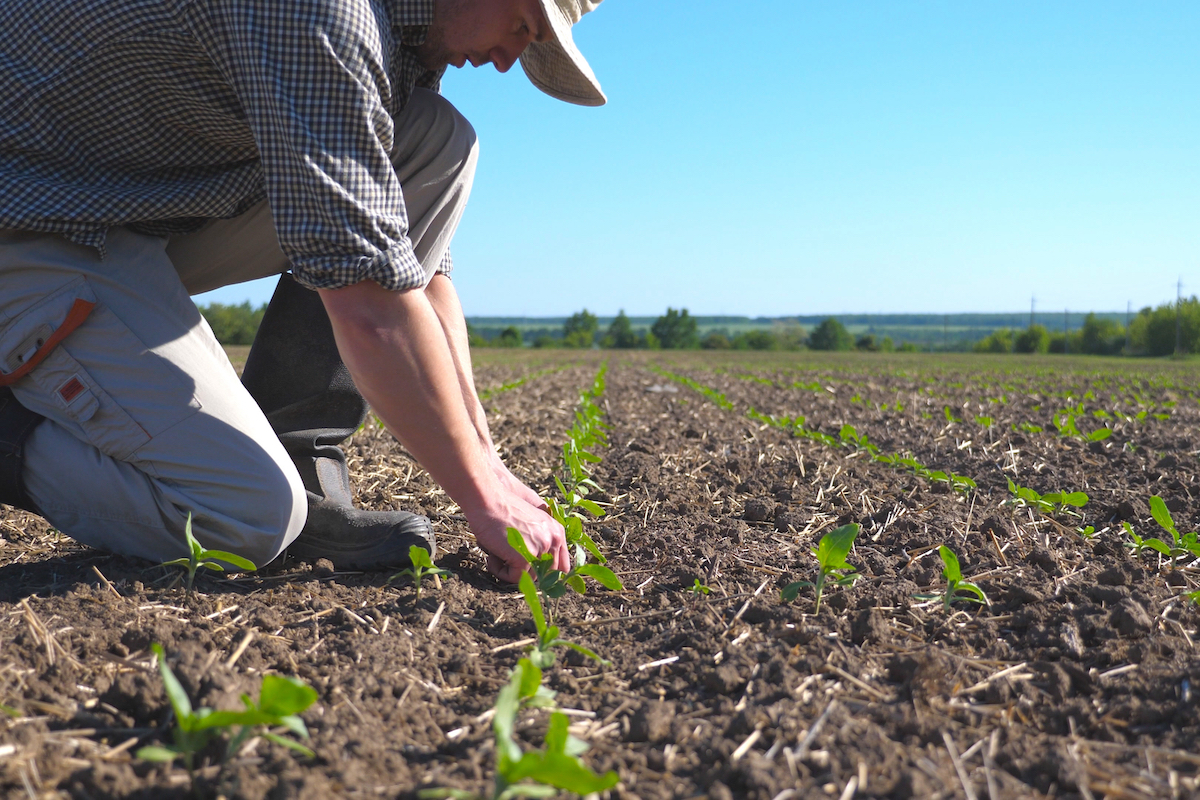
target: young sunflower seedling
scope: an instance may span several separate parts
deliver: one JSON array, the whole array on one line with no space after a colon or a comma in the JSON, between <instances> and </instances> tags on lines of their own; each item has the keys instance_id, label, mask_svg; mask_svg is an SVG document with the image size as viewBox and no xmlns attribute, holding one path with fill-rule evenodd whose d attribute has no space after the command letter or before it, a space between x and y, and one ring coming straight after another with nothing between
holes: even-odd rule
<instances>
[{"instance_id":1,"label":"young sunflower seedling","mask_svg":"<svg viewBox=\"0 0 1200 800\"><path fill-rule=\"evenodd\" d=\"M1150 498L1149 504L1152 516L1161 528L1171 535L1173 544L1165 554L1170 558L1172 567L1179 559L1189 555L1200 558L1200 543L1197 532L1180 534L1164 501L1160 496L1155 495Z\"/></svg>"},{"instance_id":2,"label":"young sunflower seedling","mask_svg":"<svg viewBox=\"0 0 1200 800\"><path fill-rule=\"evenodd\" d=\"M982 605L990 605L987 596L980 587L963 579L959 560L955 553L943 544L937 549L944 566L942 573L947 582L947 589L941 596L945 611L949 613L953 602L961 600Z\"/></svg>"},{"instance_id":3,"label":"young sunflower seedling","mask_svg":"<svg viewBox=\"0 0 1200 800\"><path fill-rule=\"evenodd\" d=\"M158 566L164 567L177 566L182 567L186 572L186 591L190 595L193 589L194 577L200 568L221 572L225 572L224 562L246 571L256 571L256 565L247 559L225 551L205 549L195 538L192 532L192 516L189 512L185 528L185 537L189 552L188 556L164 562Z\"/></svg>"},{"instance_id":4,"label":"young sunflower seedling","mask_svg":"<svg viewBox=\"0 0 1200 800\"><path fill-rule=\"evenodd\" d=\"M537 632L537 639L527 652L531 662L540 669L546 669L553 665L556 657L554 650L558 648L569 648L605 665L610 663L593 651L577 643L561 638L559 627L548 622L536 586L528 573L522 573L519 582L519 588L531 612Z\"/></svg>"},{"instance_id":5,"label":"young sunflower seedling","mask_svg":"<svg viewBox=\"0 0 1200 800\"><path fill-rule=\"evenodd\" d=\"M428 550L418 545L411 545L409 552L410 561L412 566L402 570L388 578L389 583L400 578L408 578L412 580L416 590L416 599L419 600L422 580L427 577L450 578L454 576L451 572L437 567L433 564Z\"/></svg>"},{"instance_id":6,"label":"young sunflower seedling","mask_svg":"<svg viewBox=\"0 0 1200 800\"><path fill-rule=\"evenodd\" d=\"M700 578L694 578L693 586L688 590L698 597L702 595L706 596L710 594L712 588L701 582Z\"/></svg>"},{"instance_id":7,"label":"young sunflower seedling","mask_svg":"<svg viewBox=\"0 0 1200 800\"><path fill-rule=\"evenodd\" d=\"M553 694L541 686L542 672L530 659L521 659L506 685L500 692L494 708L493 729L496 754L496 777L491 800L515 800L519 798L551 798L567 791L584 797L611 789L620 779L613 770L599 776L578 758L588 749L588 744L568 734L569 718L561 712L552 712L543 748L539 751L523 751L515 736L518 715L522 709L533 707L553 707ZM438 788L419 790L416 796L422 800L483 800L480 796L464 790Z\"/></svg>"},{"instance_id":8,"label":"young sunflower seedling","mask_svg":"<svg viewBox=\"0 0 1200 800\"><path fill-rule=\"evenodd\" d=\"M818 561L819 571L815 582L801 581L790 583L782 589L782 599L786 602L794 601L802 588L813 588L815 592L815 613L819 613L821 601L826 583L831 581L837 586L851 586L861 576L845 561L861 528L858 524L851 523L826 533L811 551Z\"/></svg>"},{"instance_id":9,"label":"young sunflower seedling","mask_svg":"<svg viewBox=\"0 0 1200 800\"><path fill-rule=\"evenodd\" d=\"M549 553L534 558L518 529L509 527L507 531L507 542L533 567L536 590L550 599L560 599L566 592L568 587L581 594L585 593L584 577L590 577L609 590L619 591L624 589L624 585L611 569L601 564L581 563L577 551L575 564L567 574L553 568L553 555Z\"/></svg>"},{"instance_id":10,"label":"young sunflower seedling","mask_svg":"<svg viewBox=\"0 0 1200 800\"><path fill-rule=\"evenodd\" d=\"M308 730L299 715L317 700L316 691L297 679L270 674L263 675L258 703L253 702L246 694L241 698L245 708L241 711L216 711L206 708L194 708L186 692L166 663L165 652L160 644L155 643L150 647L157 657L159 671L176 720L172 746L149 746L141 748L136 755L143 760L166 763L182 758L194 785L196 756L218 735L237 729L230 741L226 751L226 759L235 754L250 736L256 734L267 740L312 758L314 752L295 741L261 727L282 727L301 738L308 738Z\"/></svg>"},{"instance_id":11,"label":"young sunflower seedling","mask_svg":"<svg viewBox=\"0 0 1200 800\"><path fill-rule=\"evenodd\" d=\"M1074 508L1081 508L1087 504L1090 498L1083 492L1056 492L1041 494L1030 488L1017 485L1006 476L1009 490L1013 497L1007 502L1018 507L1031 507L1043 513L1060 512L1066 510L1068 506Z\"/></svg>"}]
</instances>

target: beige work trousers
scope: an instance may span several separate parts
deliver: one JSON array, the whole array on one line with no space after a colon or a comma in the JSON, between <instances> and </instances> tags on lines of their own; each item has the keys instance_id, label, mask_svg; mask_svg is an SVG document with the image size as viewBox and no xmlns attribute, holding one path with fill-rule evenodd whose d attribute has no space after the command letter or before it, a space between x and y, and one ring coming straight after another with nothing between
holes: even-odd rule
<instances>
[{"instance_id":1,"label":"beige work trousers","mask_svg":"<svg viewBox=\"0 0 1200 800\"><path fill-rule=\"evenodd\" d=\"M77 298L97 303L86 321L12 390L20 403L46 417L26 443L24 474L27 492L51 524L82 543L105 550L161 561L185 555L184 526L190 513L195 535L206 547L231 551L261 566L273 561L301 531L307 516L307 497L296 470L261 411L246 391L189 295L286 271L289 266L277 240L269 208L264 202L236 219L213 221L199 231L165 240L114 227L108 232L106 256L57 236L0 229L0 371L12 372L16 356L38 333L58 328ZM431 278L446 253L470 192L478 152L473 129L448 101L428 90L416 90L397 122L392 160L402 185L415 252Z\"/></svg>"}]
</instances>

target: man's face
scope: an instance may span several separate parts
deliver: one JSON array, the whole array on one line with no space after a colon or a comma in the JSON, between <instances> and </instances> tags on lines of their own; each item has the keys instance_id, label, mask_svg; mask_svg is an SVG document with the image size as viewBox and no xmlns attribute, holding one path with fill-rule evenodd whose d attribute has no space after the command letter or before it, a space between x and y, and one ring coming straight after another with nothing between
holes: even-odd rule
<instances>
[{"instance_id":1,"label":"man's face","mask_svg":"<svg viewBox=\"0 0 1200 800\"><path fill-rule=\"evenodd\" d=\"M509 70L530 42L551 40L553 35L538 0L436 0L434 20L429 29L426 40L416 51L423 64L432 70L449 64L459 68L469 63L477 68L491 62L501 74Z\"/></svg>"}]
</instances>

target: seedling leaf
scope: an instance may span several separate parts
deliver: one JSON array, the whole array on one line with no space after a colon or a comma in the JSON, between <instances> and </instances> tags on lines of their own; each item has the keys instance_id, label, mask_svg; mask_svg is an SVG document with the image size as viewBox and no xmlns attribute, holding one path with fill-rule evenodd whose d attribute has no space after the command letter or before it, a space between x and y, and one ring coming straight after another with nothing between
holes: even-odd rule
<instances>
[{"instance_id":1,"label":"seedling leaf","mask_svg":"<svg viewBox=\"0 0 1200 800\"><path fill-rule=\"evenodd\" d=\"M137 758L144 760L159 763L172 763L180 754L178 751L161 746L151 745L140 748L137 752Z\"/></svg>"},{"instance_id":2,"label":"seedling leaf","mask_svg":"<svg viewBox=\"0 0 1200 800\"><path fill-rule=\"evenodd\" d=\"M597 564L586 564L575 569L577 574L592 578L606 588L612 591L620 591L624 589L623 584L610 568Z\"/></svg>"},{"instance_id":3,"label":"seedling leaf","mask_svg":"<svg viewBox=\"0 0 1200 800\"><path fill-rule=\"evenodd\" d=\"M784 602L793 602L797 597L801 589L806 588L814 588L814 583L807 581L797 581L786 585L782 590L781 594Z\"/></svg>"},{"instance_id":4,"label":"seedling leaf","mask_svg":"<svg viewBox=\"0 0 1200 800\"><path fill-rule=\"evenodd\" d=\"M529 563L533 563L535 558L529 549L522 535L516 528L508 527L506 530L508 543L515 550Z\"/></svg>"},{"instance_id":5,"label":"seedling leaf","mask_svg":"<svg viewBox=\"0 0 1200 800\"><path fill-rule=\"evenodd\" d=\"M853 546L854 541L859 532L858 524L851 523L840 527L822 537L817 548L813 551L822 567L826 569L845 568L851 568L845 560Z\"/></svg>"},{"instance_id":6,"label":"seedling leaf","mask_svg":"<svg viewBox=\"0 0 1200 800\"><path fill-rule=\"evenodd\" d=\"M519 587L530 609L539 637L545 636L547 630L547 625L543 607L532 579L527 572L522 572L519 581Z\"/></svg>"},{"instance_id":7,"label":"seedling leaf","mask_svg":"<svg viewBox=\"0 0 1200 800\"><path fill-rule=\"evenodd\" d=\"M1170 532L1174 532L1176 527L1172 517L1165 503L1161 497L1157 495L1153 495L1150 499L1149 504L1152 516L1161 528Z\"/></svg>"},{"instance_id":8,"label":"seedling leaf","mask_svg":"<svg viewBox=\"0 0 1200 800\"><path fill-rule=\"evenodd\" d=\"M181 727L193 716L193 709L189 698L186 692L166 663L165 651L159 643L152 643L151 649L157 657L158 667L166 693Z\"/></svg>"},{"instance_id":9,"label":"seedling leaf","mask_svg":"<svg viewBox=\"0 0 1200 800\"><path fill-rule=\"evenodd\" d=\"M943 575L948 581L958 582L962 580L961 566L958 558L954 552L944 545L939 545L939 555L944 564Z\"/></svg>"}]
</instances>

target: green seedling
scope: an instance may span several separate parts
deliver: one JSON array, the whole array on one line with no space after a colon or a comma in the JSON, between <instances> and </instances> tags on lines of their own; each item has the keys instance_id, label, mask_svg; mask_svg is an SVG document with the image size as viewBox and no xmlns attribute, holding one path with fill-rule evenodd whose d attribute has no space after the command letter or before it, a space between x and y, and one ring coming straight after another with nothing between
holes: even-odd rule
<instances>
[{"instance_id":1,"label":"green seedling","mask_svg":"<svg viewBox=\"0 0 1200 800\"><path fill-rule=\"evenodd\" d=\"M691 378L671 372L656 366L650 366L649 369L665 377L689 387L707 398L723 409L732 410L734 406L722 393L703 385Z\"/></svg>"},{"instance_id":2,"label":"green seedling","mask_svg":"<svg viewBox=\"0 0 1200 800\"><path fill-rule=\"evenodd\" d=\"M481 402L485 402L495 396L502 393L518 388L531 380L566 369L568 365L544 369L531 373L523 377L506 382L498 386L478 391L478 396Z\"/></svg>"},{"instance_id":3,"label":"green seedling","mask_svg":"<svg viewBox=\"0 0 1200 800\"><path fill-rule=\"evenodd\" d=\"M437 567L432 562L429 551L418 545L411 545L409 551L411 567L402 570L388 578L389 583L398 579L406 577L412 580L416 590L416 597L419 601L422 580L426 577L451 578L453 573Z\"/></svg>"},{"instance_id":4,"label":"green seedling","mask_svg":"<svg viewBox=\"0 0 1200 800\"><path fill-rule=\"evenodd\" d=\"M573 560L577 568L587 565L589 553L601 564L606 562L596 543L584 530L584 512L598 518L606 514L599 504L587 498L589 491L601 489L590 476L589 466L602 460L588 449L608 444L601 409L594 401L604 392L607 366L607 361L600 368L590 388L582 392L580 404L576 411L576 422L568 432L562 455L564 479L555 476L554 480L562 499L548 498L547 504L552 517L564 527L566 540L573 553ZM587 590L581 577L576 577L567 584L581 593Z\"/></svg>"},{"instance_id":5,"label":"green seedling","mask_svg":"<svg viewBox=\"0 0 1200 800\"><path fill-rule=\"evenodd\" d=\"M776 428L788 431L797 436L804 436L806 418L800 414L794 417L769 415L759 411L752 406L745 415L750 418Z\"/></svg>"},{"instance_id":6,"label":"green seedling","mask_svg":"<svg viewBox=\"0 0 1200 800\"><path fill-rule=\"evenodd\" d=\"M1040 494L1031 488L1019 486L1006 476L1009 490L1013 497L1007 502L1020 507L1030 507L1044 513L1060 512L1066 510L1068 506L1074 508L1081 508L1089 502L1089 496L1083 492L1055 492L1044 494Z\"/></svg>"},{"instance_id":7,"label":"green seedling","mask_svg":"<svg viewBox=\"0 0 1200 800\"><path fill-rule=\"evenodd\" d=\"M195 538L192 532L192 516L189 512L185 528L185 538L189 552L189 556L164 562L159 565L164 567L177 566L182 567L186 572L186 590L189 595L192 591L195 575L200 568L221 572L225 572L224 562L246 571L256 571L256 565L247 559L225 551L205 549Z\"/></svg>"},{"instance_id":8,"label":"green seedling","mask_svg":"<svg viewBox=\"0 0 1200 800\"><path fill-rule=\"evenodd\" d=\"M553 568L553 554L549 553L534 558L518 529L508 527L507 532L507 542L532 566L534 573L534 581L537 591L552 599L561 598L569 587L581 595L586 591L583 578L592 578L609 590L620 591L624 589L623 584L611 569L600 564L588 563L576 563L567 574Z\"/></svg>"},{"instance_id":9,"label":"green seedling","mask_svg":"<svg viewBox=\"0 0 1200 800\"><path fill-rule=\"evenodd\" d=\"M790 583L782 589L782 599L786 602L794 601L802 588L813 588L815 592L815 613L819 613L821 601L826 583L831 581L837 586L851 586L861 576L845 561L861 528L858 524L851 523L826 533L812 551L818 562L819 570L816 582L800 581Z\"/></svg>"},{"instance_id":10,"label":"green seedling","mask_svg":"<svg viewBox=\"0 0 1200 800\"><path fill-rule=\"evenodd\" d=\"M531 659L523 659L498 698L493 726L497 753L496 800L527 797L554 797L562 790L582 796L601 792L614 787L620 778L614 771L598 776L577 757L588 749L588 744L568 734L569 718L561 712L552 712L544 744L544 750L523 752L514 735L517 715L525 700L535 698L540 689L541 673Z\"/></svg>"},{"instance_id":11,"label":"green seedling","mask_svg":"<svg viewBox=\"0 0 1200 800\"><path fill-rule=\"evenodd\" d=\"M839 432L839 437L842 442L852 445L861 451L869 452L873 455L878 455L879 451L878 447L870 442L866 434L859 434L853 425L844 424Z\"/></svg>"},{"instance_id":12,"label":"green seedling","mask_svg":"<svg viewBox=\"0 0 1200 800\"><path fill-rule=\"evenodd\" d=\"M176 720L172 746L149 746L141 748L136 755L143 760L166 763L182 758L194 782L195 757L218 735L236 730L226 751L226 759L235 753L250 736L256 734L267 740L312 758L313 752L297 742L262 727L282 727L301 738L308 738L308 730L298 715L318 700L316 691L297 679L270 674L263 675L258 703L253 702L246 694L241 698L245 708L240 711L216 711L206 708L194 709L186 692L166 663L165 652L159 643L150 646L157 657L159 671Z\"/></svg>"},{"instance_id":13,"label":"green seedling","mask_svg":"<svg viewBox=\"0 0 1200 800\"><path fill-rule=\"evenodd\" d=\"M985 605L990 604L982 588L973 583L963 580L959 561L955 553L944 545L940 545L938 551L944 566L942 574L947 581L947 588L942 597L945 611L949 613L953 602L960 600Z\"/></svg>"},{"instance_id":14,"label":"green seedling","mask_svg":"<svg viewBox=\"0 0 1200 800\"><path fill-rule=\"evenodd\" d=\"M710 594L711 588L705 584L697 577L694 581L693 586L689 589L693 594L698 596L702 595L706 596Z\"/></svg>"},{"instance_id":15,"label":"green seedling","mask_svg":"<svg viewBox=\"0 0 1200 800\"><path fill-rule=\"evenodd\" d=\"M528 573L522 573L519 582L519 588L529 608L537 630L537 639L527 652L531 662L540 669L545 669L553 665L556 656L554 650L558 648L568 648L576 651L605 665L609 663L593 651L583 646L559 637L560 629L548 622L537 588Z\"/></svg>"},{"instance_id":16,"label":"green seedling","mask_svg":"<svg viewBox=\"0 0 1200 800\"><path fill-rule=\"evenodd\" d=\"M514 800L518 798L554 798L564 791L585 797L611 789L619 780L617 773L611 771L599 776L578 758L589 748L586 743L568 734L569 718L561 712L552 712L543 750L524 752L515 735L519 713L524 709L553 707L553 693L541 686L542 672L530 659L522 658L505 687L501 689L494 708L493 731L496 754L496 776L491 800ZM482 800L477 794L457 789L438 788L419 790L416 796L422 800Z\"/></svg>"},{"instance_id":17,"label":"green seedling","mask_svg":"<svg viewBox=\"0 0 1200 800\"><path fill-rule=\"evenodd\" d=\"M1112 430L1106 427L1102 427L1089 434L1085 434L1077 427L1075 419L1085 413L1083 403L1073 408L1065 409L1055 414L1053 418L1053 423L1058 430L1060 438L1069 436L1079 438L1089 442L1105 440L1112 435Z\"/></svg>"},{"instance_id":18,"label":"green seedling","mask_svg":"<svg viewBox=\"0 0 1200 800\"><path fill-rule=\"evenodd\" d=\"M1125 532L1130 538L1130 542L1124 544L1132 551L1133 556L1139 556L1148 549L1169 557L1171 553L1171 547L1160 539L1153 537L1143 538L1136 533L1130 523L1126 521L1121 524Z\"/></svg>"},{"instance_id":19,"label":"green seedling","mask_svg":"<svg viewBox=\"0 0 1200 800\"><path fill-rule=\"evenodd\" d=\"M1200 558L1200 543L1196 532L1180 534L1164 501L1160 496L1155 495L1150 498L1149 504L1152 516L1158 525L1171 535L1173 544L1165 555L1169 557L1173 566L1178 559L1190 555Z\"/></svg>"},{"instance_id":20,"label":"green seedling","mask_svg":"<svg viewBox=\"0 0 1200 800\"><path fill-rule=\"evenodd\" d=\"M967 492L978 487L976 482L969 477L943 471L930 469L912 457L894 454L892 455L876 455L873 460L895 466L907 468L915 475L936 483L947 483L953 490Z\"/></svg>"},{"instance_id":21,"label":"green seedling","mask_svg":"<svg viewBox=\"0 0 1200 800\"><path fill-rule=\"evenodd\" d=\"M1024 422L1014 427L1014 429L1024 433L1034 434L1035 433L1041 433L1044 429L1040 426L1036 425L1031 422Z\"/></svg>"}]
</instances>

